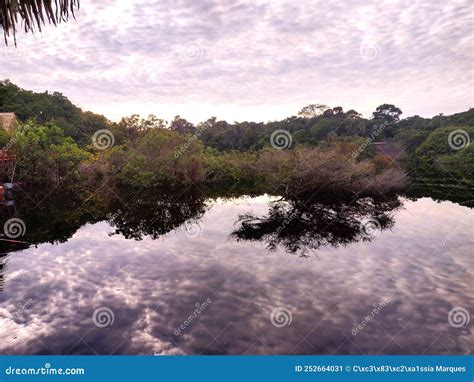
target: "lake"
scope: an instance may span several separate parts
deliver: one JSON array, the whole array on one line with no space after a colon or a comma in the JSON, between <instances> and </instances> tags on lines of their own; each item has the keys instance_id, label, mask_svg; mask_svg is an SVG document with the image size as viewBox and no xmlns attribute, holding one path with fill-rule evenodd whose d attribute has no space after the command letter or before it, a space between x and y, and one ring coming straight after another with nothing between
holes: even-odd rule
<instances>
[{"instance_id":1,"label":"lake","mask_svg":"<svg viewBox=\"0 0 474 382\"><path fill-rule=\"evenodd\" d=\"M0 354L405 354L467 354L473 352L474 335L463 314L474 306L473 283L473 230L474 212L471 208L448 201L437 202L428 197L410 199L400 196L378 204L364 199L354 207L338 203L300 205L265 196L202 200L197 204L154 203L155 210L147 205L117 208L100 217L91 212L85 220L82 214L71 225L67 220L76 208L62 208L63 220L54 221L44 209L37 217L30 213L18 213L26 222L26 232L20 239L37 244L5 248L0 261ZM140 218L149 211L153 215L144 221Z\"/></svg>"}]
</instances>

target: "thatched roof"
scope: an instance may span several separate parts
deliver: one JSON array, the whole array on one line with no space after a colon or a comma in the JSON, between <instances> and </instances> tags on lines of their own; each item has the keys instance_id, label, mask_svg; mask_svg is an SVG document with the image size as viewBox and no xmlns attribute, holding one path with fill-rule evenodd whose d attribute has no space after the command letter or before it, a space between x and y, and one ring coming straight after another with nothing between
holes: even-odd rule
<instances>
[{"instance_id":1,"label":"thatched roof","mask_svg":"<svg viewBox=\"0 0 474 382\"><path fill-rule=\"evenodd\" d=\"M47 22L56 25L62 21L67 21L69 15L74 16L74 9L79 7L79 0L0 0L0 28L3 29L5 43L7 43L7 39L11 33L15 41L15 35L18 28L17 24L22 21L24 32L32 31L36 28L41 32L41 26Z\"/></svg>"},{"instance_id":2,"label":"thatched roof","mask_svg":"<svg viewBox=\"0 0 474 382\"><path fill-rule=\"evenodd\" d=\"M13 130L16 126L18 122L15 113L0 113L0 128L2 128L7 131L9 131Z\"/></svg>"}]
</instances>

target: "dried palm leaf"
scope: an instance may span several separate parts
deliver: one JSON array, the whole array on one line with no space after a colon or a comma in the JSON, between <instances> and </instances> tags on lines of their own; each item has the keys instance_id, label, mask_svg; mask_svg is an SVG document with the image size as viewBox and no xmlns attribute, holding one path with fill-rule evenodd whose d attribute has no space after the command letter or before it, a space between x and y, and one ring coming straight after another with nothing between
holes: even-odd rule
<instances>
[{"instance_id":1,"label":"dried palm leaf","mask_svg":"<svg viewBox=\"0 0 474 382\"><path fill-rule=\"evenodd\" d=\"M23 23L25 32L33 31L37 28L40 32L42 27L46 22L56 25L62 21L67 21L70 15L74 16L74 9L79 7L79 0L0 0L0 26L3 30L5 42L8 45L8 38L12 35L16 45L16 37L17 25L19 21Z\"/></svg>"}]
</instances>

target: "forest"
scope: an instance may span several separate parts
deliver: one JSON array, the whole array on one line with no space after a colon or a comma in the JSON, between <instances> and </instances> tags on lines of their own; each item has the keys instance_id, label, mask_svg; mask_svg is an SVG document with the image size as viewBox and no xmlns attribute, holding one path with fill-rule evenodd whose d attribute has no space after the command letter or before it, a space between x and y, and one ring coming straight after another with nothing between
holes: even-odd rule
<instances>
[{"instance_id":1,"label":"forest","mask_svg":"<svg viewBox=\"0 0 474 382\"><path fill-rule=\"evenodd\" d=\"M111 122L101 115L81 110L59 92L37 93L20 88L8 80L0 81L0 112L15 112L20 124L12 131L0 130L0 146L16 155L14 181L27 187L40 185L53 187L81 184L84 188L93 189L104 186L144 189L161 188L178 189L192 185L210 189L245 189L250 194L299 195L322 190L336 192L341 195L371 195L401 190L411 182L428 184L448 182L470 187L474 184L473 147L469 143L474 131L474 109L448 116L440 115L430 118L414 116L403 119L401 109L391 104L380 104L368 119L352 109L345 111L340 106L332 107L321 104L312 104L304 107L295 115L282 120L264 123L246 122L231 123L212 117L196 125L179 116L168 122L153 115L144 118L134 115L122 118L119 122ZM392 156L376 148L382 141L401 155Z\"/></svg>"}]
</instances>

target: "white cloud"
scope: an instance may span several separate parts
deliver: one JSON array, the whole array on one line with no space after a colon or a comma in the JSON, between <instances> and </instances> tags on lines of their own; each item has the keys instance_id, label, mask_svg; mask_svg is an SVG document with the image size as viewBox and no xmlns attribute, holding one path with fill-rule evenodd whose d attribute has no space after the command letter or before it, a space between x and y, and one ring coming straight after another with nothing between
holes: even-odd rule
<instances>
[{"instance_id":1,"label":"white cloud","mask_svg":"<svg viewBox=\"0 0 474 382\"><path fill-rule=\"evenodd\" d=\"M10 46L0 51L0 78L9 78L22 87L38 91L59 90L79 105L114 119L136 112L146 115L152 113L169 119L178 113L196 122L213 115L230 120L266 120L283 118L295 113L305 104L315 102L355 109L368 116L380 103L393 103L402 108L405 116L416 114L431 116L440 112L451 113L465 110L473 105L473 4L467 0L450 2L420 1L351 2L343 1L318 2L250 1L229 2L207 1L123 1L103 0L83 3L75 18L57 28L45 27L42 34L18 35L18 48ZM369 44L368 59L361 44Z\"/></svg>"}]
</instances>

